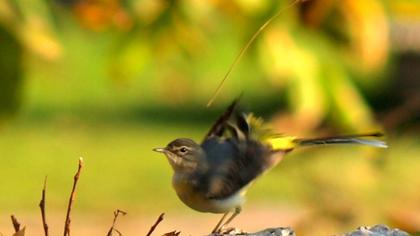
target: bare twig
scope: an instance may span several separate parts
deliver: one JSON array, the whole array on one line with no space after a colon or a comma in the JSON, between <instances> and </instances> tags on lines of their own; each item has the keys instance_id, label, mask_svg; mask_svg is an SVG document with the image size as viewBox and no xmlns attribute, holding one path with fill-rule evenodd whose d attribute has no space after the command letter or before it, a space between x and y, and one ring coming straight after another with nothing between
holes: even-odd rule
<instances>
[{"instance_id":1,"label":"bare twig","mask_svg":"<svg viewBox=\"0 0 420 236\"><path fill-rule=\"evenodd\" d=\"M112 232L114 231L118 233L120 236L123 234L115 228L115 226L117 219L120 214L122 215L126 215L127 213L124 211L117 209L118 210L114 211L114 217L112 225L107 234L107 236L112 236Z\"/></svg>"},{"instance_id":2,"label":"bare twig","mask_svg":"<svg viewBox=\"0 0 420 236\"><path fill-rule=\"evenodd\" d=\"M153 232L159 223L163 220L164 214L163 212L161 215L160 213L160 215L154 224L150 229L146 236L150 236Z\"/></svg>"},{"instance_id":3,"label":"bare twig","mask_svg":"<svg viewBox=\"0 0 420 236\"><path fill-rule=\"evenodd\" d=\"M18 232L20 229L21 224L19 223L16 217L12 214L11 217L12 222L15 232Z\"/></svg>"},{"instance_id":4,"label":"bare twig","mask_svg":"<svg viewBox=\"0 0 420 236\"><path fill-rule=\"evenodd\" d=\"M114 228L113 231L111 231L111 234L109 236L112 236L112 233L113 231L117 232L117 233L119 236L122 236L122 233L120 231ZM108 235L107 236L108 236Z\"/></svg>"},{"instance_id":5,"label":"bare twig","mask_svg":"<svg viewBox=\"0 0 420 236\"><path fill-rule=\"evenodd\" d=\"M182 231L175 231L177 230L173 231L163 234L163 236L179 236L181 232Z\"/></svg>"},{"instance_id":6,"label":"bare twig","mask_svg":"<svg viewBox=\"0 0 420 236\"><path fill-rule=\"evenodd\" d=\"M39 204L40 210L41 208L41 212L43 227L45 236L48 236L48 225L46 220L45 209L45 200L46 190L47 176L45 176L43 189L42 190L42 195L41 200Z\"/></svg>"},{"instance_id":7,"label":"bare twig","mask_svg":"<svg viewBox=\"0 0 420 236\"><path fill-rule=\"evenodd\" d=\"M79 159L78 169L74 177L74 180L73 185L68 204L66 217L64 229L64 236L70 236L70 225L71 221L70 216L71 211L74 200L75 199L77 182L78 182L82 167L83 167L83 159L81 156Z\"/></svg>"}]
</instances>

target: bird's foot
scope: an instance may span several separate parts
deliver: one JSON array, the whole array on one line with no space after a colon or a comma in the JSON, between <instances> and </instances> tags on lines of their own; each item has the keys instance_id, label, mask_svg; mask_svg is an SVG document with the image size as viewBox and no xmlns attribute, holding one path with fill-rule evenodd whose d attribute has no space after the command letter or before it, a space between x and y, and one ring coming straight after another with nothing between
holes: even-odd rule
<instances>
[{"instance_id":1,"label":"bird's foot","mask_svg":"<svg viewBox=\"0 0 420 236\"><path fill-rule=\"evenodd\" d=\"M225 235L230 234L234 235L247 233L241 229L233 227L228 227L222 226L222 227L212 232L213 235Z\"/></svg>"}]
</instances>

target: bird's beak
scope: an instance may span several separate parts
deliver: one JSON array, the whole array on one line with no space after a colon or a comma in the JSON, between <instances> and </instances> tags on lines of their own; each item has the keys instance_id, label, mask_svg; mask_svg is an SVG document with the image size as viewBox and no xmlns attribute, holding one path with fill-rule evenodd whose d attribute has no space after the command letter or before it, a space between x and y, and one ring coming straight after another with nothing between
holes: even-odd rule
<instances>
[{"instance_id":1,"label":"bird's beak","mask_svg":"<svg viewBox=\"0 0 420 236\"><path fill-rule=\"evenodd\" d=\"M153 151L161 153L165 153L167 151L166 148L154 148Z\"/></svg>"}]
</instances>

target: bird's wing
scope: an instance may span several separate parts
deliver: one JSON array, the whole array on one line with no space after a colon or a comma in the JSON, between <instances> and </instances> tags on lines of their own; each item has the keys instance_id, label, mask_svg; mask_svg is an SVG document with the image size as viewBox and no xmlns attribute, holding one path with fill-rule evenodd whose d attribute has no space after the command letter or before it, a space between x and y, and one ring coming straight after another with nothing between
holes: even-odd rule
<instances>
[{"instance_id":1,"label":"bird's wing","mask_svg":"<svg viewBox=\"0 0 420 236\"><path fill-rule=\"evenodd\" d=\"M201 145L206 154L207 160L210 166L210 171L202 176L202 181L204 188L200 190L205 192L208 198L213 199L224 199L239 191L248 185L259 175L269 168L275 165L281 158L277 157L284 154L284 152L273 151L271 147L266 143L259 140L259 135L254 135L257 130L261 131L261 127L254 120L251 115L246 115L238 109L238 99L236 99L217 120L208 133Z\"/></svg>"},{"instance_id":2,"label":"bird's wing","mask_svg":"<svg viewBox=\"0 0 420 236\"><path fill-rule=\"evenodd\" d=\"M237 112L238 103L240 98L236 98L231 104L225 111L216 121L205 136L202 143L203 143L207 140L212 137L220 137L224 134L226 129L228 126L229 121L234 113Z\"/></svg>"},{"instance_id":3,"label":"bird's wing","mask_svg":"<svg viewBox=\"0 0 420 236\"><path fill-rule=\"evenodd\" d=\"M207 174L206 185L206 197L210 199L224 199L236 193L244 188L248 185L258 176L275 164L273 161L279 153L273 152L266 146L256 141L249 139L242 141L244 143L236 143L239 141L232 138L224 140L214 138L206 141L202 146L204 150L205 150L211 166L211 172Z\"/></svg>"}]
</instances>

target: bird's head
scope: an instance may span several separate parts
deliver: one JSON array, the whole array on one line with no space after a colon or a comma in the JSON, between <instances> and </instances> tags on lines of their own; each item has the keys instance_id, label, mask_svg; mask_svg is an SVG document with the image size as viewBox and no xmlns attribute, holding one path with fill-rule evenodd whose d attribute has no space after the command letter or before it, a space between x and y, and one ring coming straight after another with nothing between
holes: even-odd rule
<instances>
[{"instance_id":1,"label":"bird's head","mask_svg":"<svg viewBox=\"0 0 420 236\"><path fill-rule=\"evenodd\" d=\"M186 138L179 138L169 143L166 147L162 148L154 148L153 151L159 152L165 154L169 162L175 171L197 171L195 170L206 168L207 163L205 159L205 153L199 144L190 139Z\"/></svg>"}]
</instances>

